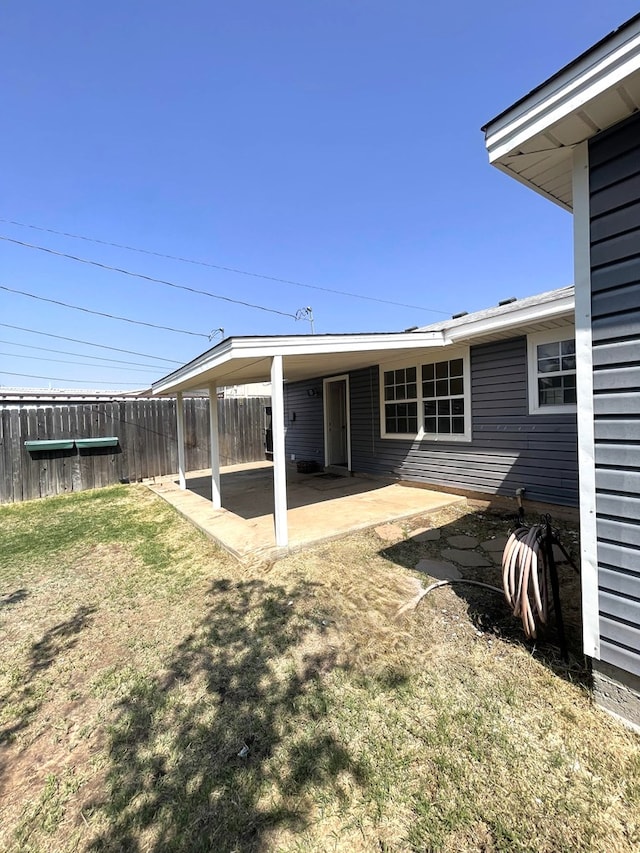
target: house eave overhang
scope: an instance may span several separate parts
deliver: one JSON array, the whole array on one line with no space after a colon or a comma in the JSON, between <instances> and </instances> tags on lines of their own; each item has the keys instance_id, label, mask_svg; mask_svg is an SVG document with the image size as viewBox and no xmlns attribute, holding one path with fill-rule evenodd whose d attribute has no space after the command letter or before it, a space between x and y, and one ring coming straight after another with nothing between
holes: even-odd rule
<instances>
[{"instance_id":1,"label":"house eave overhang","mask_svg":"<svg viewBox=\"0 0 640 853\"><path fill-rule=\"evenodd\" d=\"M231 384L269 380L272 357L282 355L285 381L296 381L329 375L366 366L412 350L427 347L441 347L445 345L443 333L438 331L431 332L383 333L373 334L261 337L241 337L228 339L152 385L153 395L170 395L180 391L200 389L213 385L219 387Z\"/></svg>"},{"instance_id":2,"label":"house eave overhang","mask_svg":"<svg viewBox=\"0 0 640 853\"><path fill-rule=\"evenodd\" d=\"M572 154L574 147L623 120L640 109L640 15L637 15L525 97L483 127L490 163L567 210L572 210Z\"/></svg>"},{"instance_id":3,"label":"house eave overhang","mask_svg":"<svg viewBox=\"0 0 640 853\"><path fill-rule=\"evenodd\" d=\"M497 335L504 337L512 333L525 333L543 323L551 321L574 320L574 299L573 288L566 295L549 299L549 301L519 308L515 302L513 309L497 316L473 320L445 331L445 339L447 344L459 344L465 342L476 342L480 339L487 340Z\"/></svg>"}]
</instances>

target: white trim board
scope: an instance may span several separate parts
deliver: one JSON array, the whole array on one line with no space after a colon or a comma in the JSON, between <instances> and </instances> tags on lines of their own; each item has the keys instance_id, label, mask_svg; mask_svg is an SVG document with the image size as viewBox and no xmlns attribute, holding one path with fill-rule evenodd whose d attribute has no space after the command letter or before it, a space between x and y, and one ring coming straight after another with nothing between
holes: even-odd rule
<instances>
[{"instance_id":1,"label":"white trim board","mask_svg":"<svg viewBox=\"0 0 640 853\"><path fill-rule=\"evenodd\" d=\"M576 148L573 159L573 190L575 202L574 223L574 264L576 308L575 312L577 371L578 445L581 546L581 570L583 645L585 654L596 659L600 657L599 605L596 515L595 452L593 388L593 364L591 312L590 221L588 143L584 143Z\"/></svg>"}]
</instances>

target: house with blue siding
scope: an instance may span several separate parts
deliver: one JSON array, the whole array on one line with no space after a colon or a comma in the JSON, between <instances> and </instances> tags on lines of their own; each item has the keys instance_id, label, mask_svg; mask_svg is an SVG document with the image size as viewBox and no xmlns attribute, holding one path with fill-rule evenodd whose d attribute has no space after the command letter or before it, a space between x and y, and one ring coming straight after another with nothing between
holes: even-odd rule
<instances>
[{"instance_id":1,"label":"house with blue siding","mask_svg":"<svg viewBox=\"0 0 640 853\"><path fill-rule=\"evenodd\" d=\"M274 472L274 513L276 546L288 548L286 467L305 461L347 475L375 475L475 497L511 496L522 488L528 500L575 508L578 502L576 403L576 370L573 286L522 299L509 299L492 308L404 332L228 338L152 386L152 393L177 397L180 484L186 486L180 427L183 394L205 389L215 401L219 388L230 384L270 381ZM212 500L215 508L224 506L220 486L216 406L211 406Z\"/></svg>"},{"instance_id":2,"label":"house with blue siding","mask_svg":"<svg viewBox=\"0 0 640 853\"><path fill-rule=\"evenodd\" d=\"M493 119L483 129L491 164L572 214L574 223L575 301L579 472L580 488L582 608L585 652L592 661L596 697L604 707L640 728L640 15L635 16Z\"/></svg>"}]
</instances>

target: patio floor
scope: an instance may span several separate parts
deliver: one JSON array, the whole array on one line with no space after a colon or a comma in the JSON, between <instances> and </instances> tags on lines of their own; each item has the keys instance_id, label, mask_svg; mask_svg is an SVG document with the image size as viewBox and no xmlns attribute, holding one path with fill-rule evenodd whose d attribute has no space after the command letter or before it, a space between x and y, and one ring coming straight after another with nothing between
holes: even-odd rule
<instances>
[{"instance_id":1,"label":"patio floor","mask_svg":"<svg viewBox=\"0 0 640 853\"><path fill-rule=\"evenodd\" d=\"M289 469L287 476L289 551L298 550L311 544L343 536L353 531L438 510L452 504L464 502L465 498L376 478L337 476L333 474L300 474L294 469ZM145 484L155 493L170 503L184 516L227 550L241 559L268 559L283 553L275 544L273 508L273 467L270 461L221 468L222 509L214 509L211 503L211 475L209 470L187 473L187 490L180 490L176 474L146 480Z\"/></svg>"}]
</instances>

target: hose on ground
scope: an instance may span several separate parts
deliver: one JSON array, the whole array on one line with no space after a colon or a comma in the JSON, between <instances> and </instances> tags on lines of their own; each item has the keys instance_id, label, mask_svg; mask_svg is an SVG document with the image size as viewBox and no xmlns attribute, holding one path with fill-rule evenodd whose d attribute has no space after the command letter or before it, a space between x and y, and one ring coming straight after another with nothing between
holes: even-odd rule
<instances>
[{"instance_id":1,"label":"hose on ground","mask_svg":"<svg viewBox=\"0 0 640 853\"><path fill-rule=\"evenodd\" d=\"M479 581L458 578L454 579L448 579L436 581L420 591L415 597L398 609L396 616L399 617L408 611L415 609L423 598L432 591L438 588L449 585L458 584L465 584L484 588L495 592L501 595L503 594L503 590L497 587Z\"/></svg>"}]
</instances>

